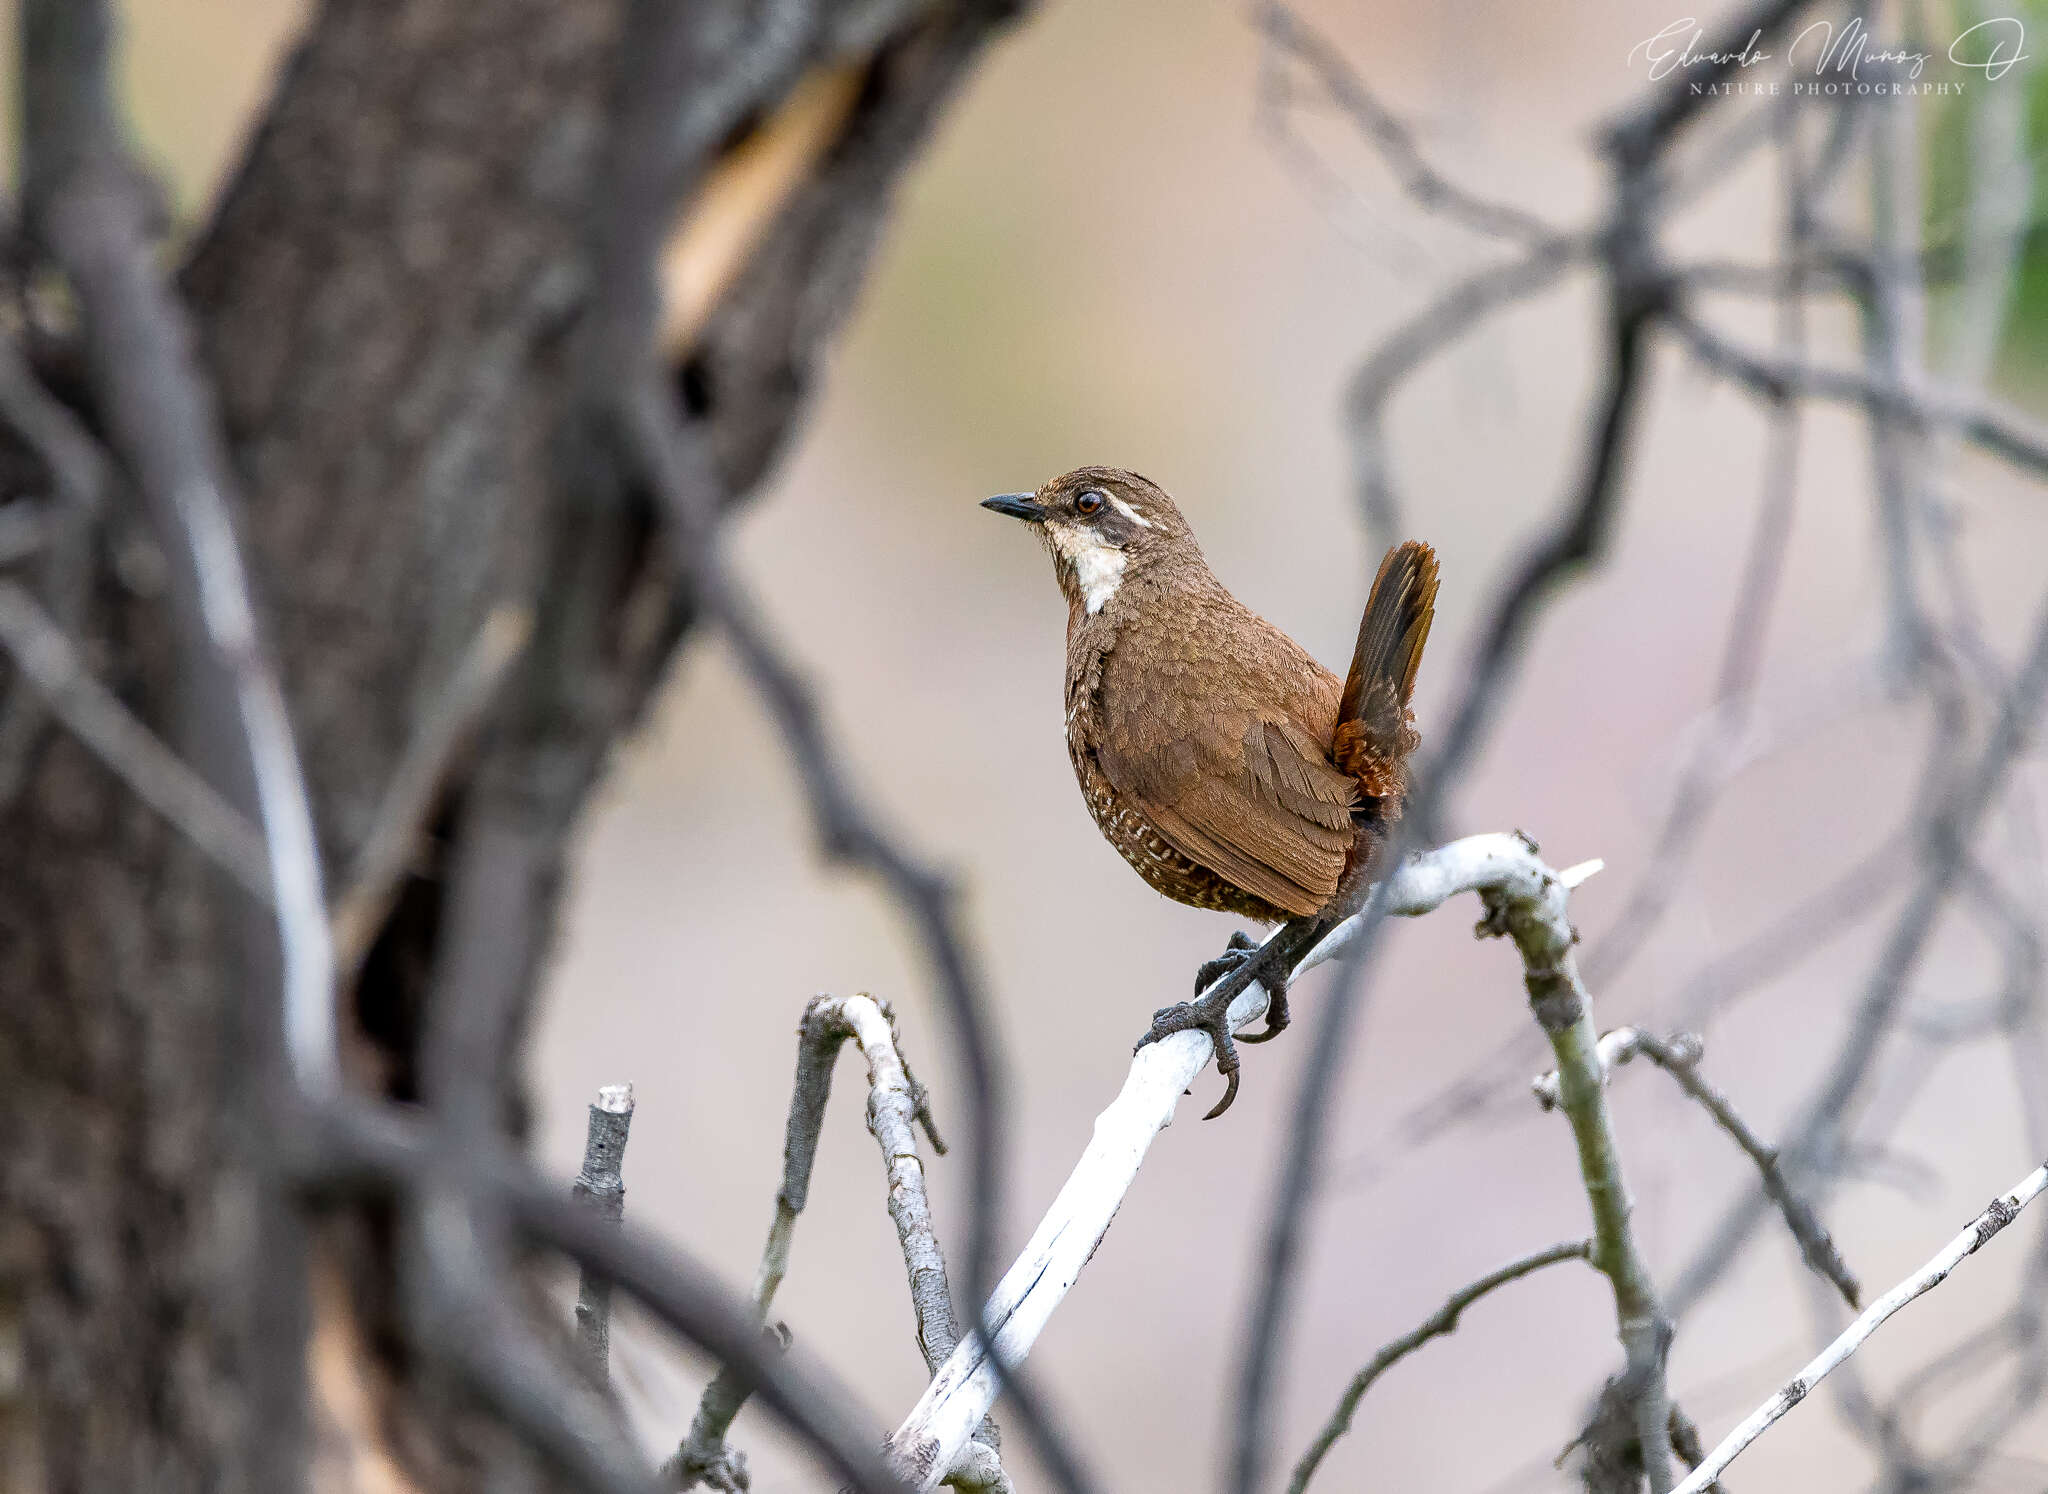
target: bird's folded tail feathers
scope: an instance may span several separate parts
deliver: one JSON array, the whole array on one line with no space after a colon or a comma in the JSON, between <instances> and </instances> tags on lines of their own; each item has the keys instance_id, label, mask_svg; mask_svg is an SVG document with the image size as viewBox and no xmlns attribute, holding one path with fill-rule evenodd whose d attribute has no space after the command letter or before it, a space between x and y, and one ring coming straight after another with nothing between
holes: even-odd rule
<instances>
[{"instance_id":1,"label":"bird's folded tail feathers","mask_svg":"<svg viewBox=\"0 0 2048 1494\"><path fill-rule=\"evenodd\" d=\"M1431 546L1410 540L1387 551L1365 606L1353 658L1342 693L1332 748L1332 759L1341 770L1357 778L1369 799L1397 802L1405 786L1404 762L1417 744L1409 709L1418 668L1433 618L1439 579L1438 561Z\"/></svg>"}]
</instances>

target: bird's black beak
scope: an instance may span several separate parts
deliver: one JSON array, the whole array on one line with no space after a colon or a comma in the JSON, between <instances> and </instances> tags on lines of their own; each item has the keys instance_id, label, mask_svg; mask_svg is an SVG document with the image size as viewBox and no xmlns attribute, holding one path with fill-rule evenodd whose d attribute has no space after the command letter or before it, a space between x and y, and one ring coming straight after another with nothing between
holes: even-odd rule
<instances>
[{"instance_id":1,"label":"bird's black beak","mask_svg":"<svg viewBox=\"0 0 2048 1494\"><path fill-rule=\"evenodd\" d=\"M986 509L1031 523L1039 523L1045 520L1046 512L1035 500L1035 495L1028 493L1001 494L982 501L981 506Z\"/></svg>"}]
</instances>

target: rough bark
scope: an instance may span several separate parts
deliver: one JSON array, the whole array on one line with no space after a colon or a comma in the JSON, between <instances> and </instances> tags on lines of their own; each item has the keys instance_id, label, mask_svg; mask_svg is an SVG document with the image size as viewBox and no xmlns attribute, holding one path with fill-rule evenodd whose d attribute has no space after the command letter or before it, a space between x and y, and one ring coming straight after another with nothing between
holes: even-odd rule
<instances>
[{"instance_id":1,"label":"rough bark","mask_svg":"<svg viewBox=\"0 0 2048 1494\"><path fill-rule=\"evenodd\" d=\"M520 980L529 999L555 910L564 837L616 737L629 727L689 622L637 495L589 508L560 491L569 337L588 290L587 229L625 8L620 0L330 0L316 13L181 279L248 501L243 530L301 742L329 877L339 893L396 762L494 604L573 584L592 606L531 647L552 651L554 693L523 691L519 730L497 726L454 771L430 822L432 850L406 881L346 1003L352 1081L413 1098L430 976L443 952L442 878L485 766L506 761L505 738L546 749L547 781L523 783L541 853ZM239 1306L252 1271L253 1107L237 1058L244 1004L210 875L192 852L73 741L43 723L31 742L21 791L0 807L0 1246L0 1332L18 1324L26 1370L5 1467L33 1466L47 1489L252 1490L257 1326ZM971 2L912 12L877 43L847 7L826 4L816 60L863 70L854 104L678 358L677 395L707 433L732 494L750 494L790 436L827 341L843 320L905 164L1008 9ZM319 1320L318 1336L367 1346L372 1421L422 1488L522 1486L548 1477L480 1417L451 1407L402 1346L387 1220L355 1213L328 1219L323 1244L348 1321ZM102 679L168 736L176 684L146 542L119 502L91 543L90 579L72 621ZM516 1043L482 1057L505 1125L518 1129ZM315 1373L313 1430L332 1430L326 1382ZM63 357L44 349L45 376L62 383ZM19 691L0 664L0 702Z\"/></svg>"}]
</instances>

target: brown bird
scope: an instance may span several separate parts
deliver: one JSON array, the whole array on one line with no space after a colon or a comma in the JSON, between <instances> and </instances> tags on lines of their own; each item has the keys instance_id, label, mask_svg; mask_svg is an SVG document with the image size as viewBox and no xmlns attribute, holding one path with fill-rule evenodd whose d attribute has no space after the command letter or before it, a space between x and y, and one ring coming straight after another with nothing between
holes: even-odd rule
<instances>
[{"instance_id":1,"label":"brown bird","mask_svg":"<svg viewBox=\"0 0 2048 1494\"><path fill-rule=\"evenodd\" d=\"M1180 511L1158 485L1124 470L1089 466L1057 478L1035 493L989 497L982 506L1033 524L1050 553L1068 606L1065 688L1067 745L1088 808L1102 834L1151 887L1178 902L1290 927L1261 947L1237 934L1224 958L1205 964L1195 983L1199 1000L1161 1009L1139 1047L1180 1030L1208 1033L1228 1088L1210 1116L1226 1110L1238 1089L1238 1061L1224 1015L1232 998L1256 977L1273 992L1266 1030L1243 1041L1267 1041L1287 1025L1284 973L1327 927L1356 909L1406 790L1406 762L1418 742L1409 705L1438 590L1437 558L1427 545L1409 541L1387 552L1367 601L1349 673L1341 681L1277 628L1239 603L1212 573Z\"/></svg>"}]
</instances>

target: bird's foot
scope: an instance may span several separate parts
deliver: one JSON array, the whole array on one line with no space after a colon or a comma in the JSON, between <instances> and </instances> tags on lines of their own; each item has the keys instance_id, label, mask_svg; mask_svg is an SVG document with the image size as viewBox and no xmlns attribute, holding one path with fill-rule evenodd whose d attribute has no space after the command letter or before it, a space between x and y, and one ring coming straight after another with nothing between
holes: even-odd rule
<instances>
[{"instance_id":1,"label":"bird's foot","mask_svg":"<svg viewBox=\"0 0 2048 1494\"><path fill-rule=\"evenodd\" d=\"M1277 1034L1287 1023L1283 976L1295 953L1293 940L1277 936L1263 944L1241 949L1236 939L1222 961L1228 968L1194 1001L1159 1009L1146 1035L1135 1046L1134 1051L1181 1031L1200 1031L1210 1037L1219 1073L1226 1079L1226 1092L1204 1119L1219 1117L1234 1101L1239 1086L1239 1060L1227 1018L1231 1004L1254 980L1264 983L1273 994L1267 1030L1248 1039L1261 1042Z\"/></svg>"},{"instance_id":2,"label":"bird's foot","mask_svg":"<svg viewBox=\"0 0 2048 1494\"><path fill-rule=\"evenodd\" d=\"M1229 995L1219 1001L1214 995L1197 1001L1179 1003L1156 1011L1150 1028L1134 1047L1134 1052L1179 1032L1200 1031L1211 1039L1218 1071L1226 1081L1225 1094L1203 1118L1213 1119L1222 1114L1234 1101L1239 1085L1239 1060L1228 1022Z\"/></svg>"},{"instance_id":3,"label":"bird's foot","mask_svg":"<svg viewBox=\"0 0 2048 1494\"><path fill-rule=\"evenodd\" d=\"M1263 946L1241 930L1231 935L1224 953L1199 967L1195 980L1195 994L1198 1000L1209 987L1242 967L1255 956ZM1260 1043L1272 1040L1285 1030L1290 1020L1285 985L1275 973L1270 972L1263 978L1271 996L1264 1030L1256 1033L1243 1032L1236 1035L1235 1041L1246 1043Z\"/></svg>"},{"instance_id":4,"label":"bird's foot","mask_svg":"<svg viewBox=\"0 0 2048 1494\"><path fill-rule=\"evenodd\" d=\"M1259 946L1258 942L1240 929L1231 935L1223 954L1205 962L1199 967L1194 980L1194 996L1198 999L1208 987L1241 965Z\"/></svg>"}]
</instances>

